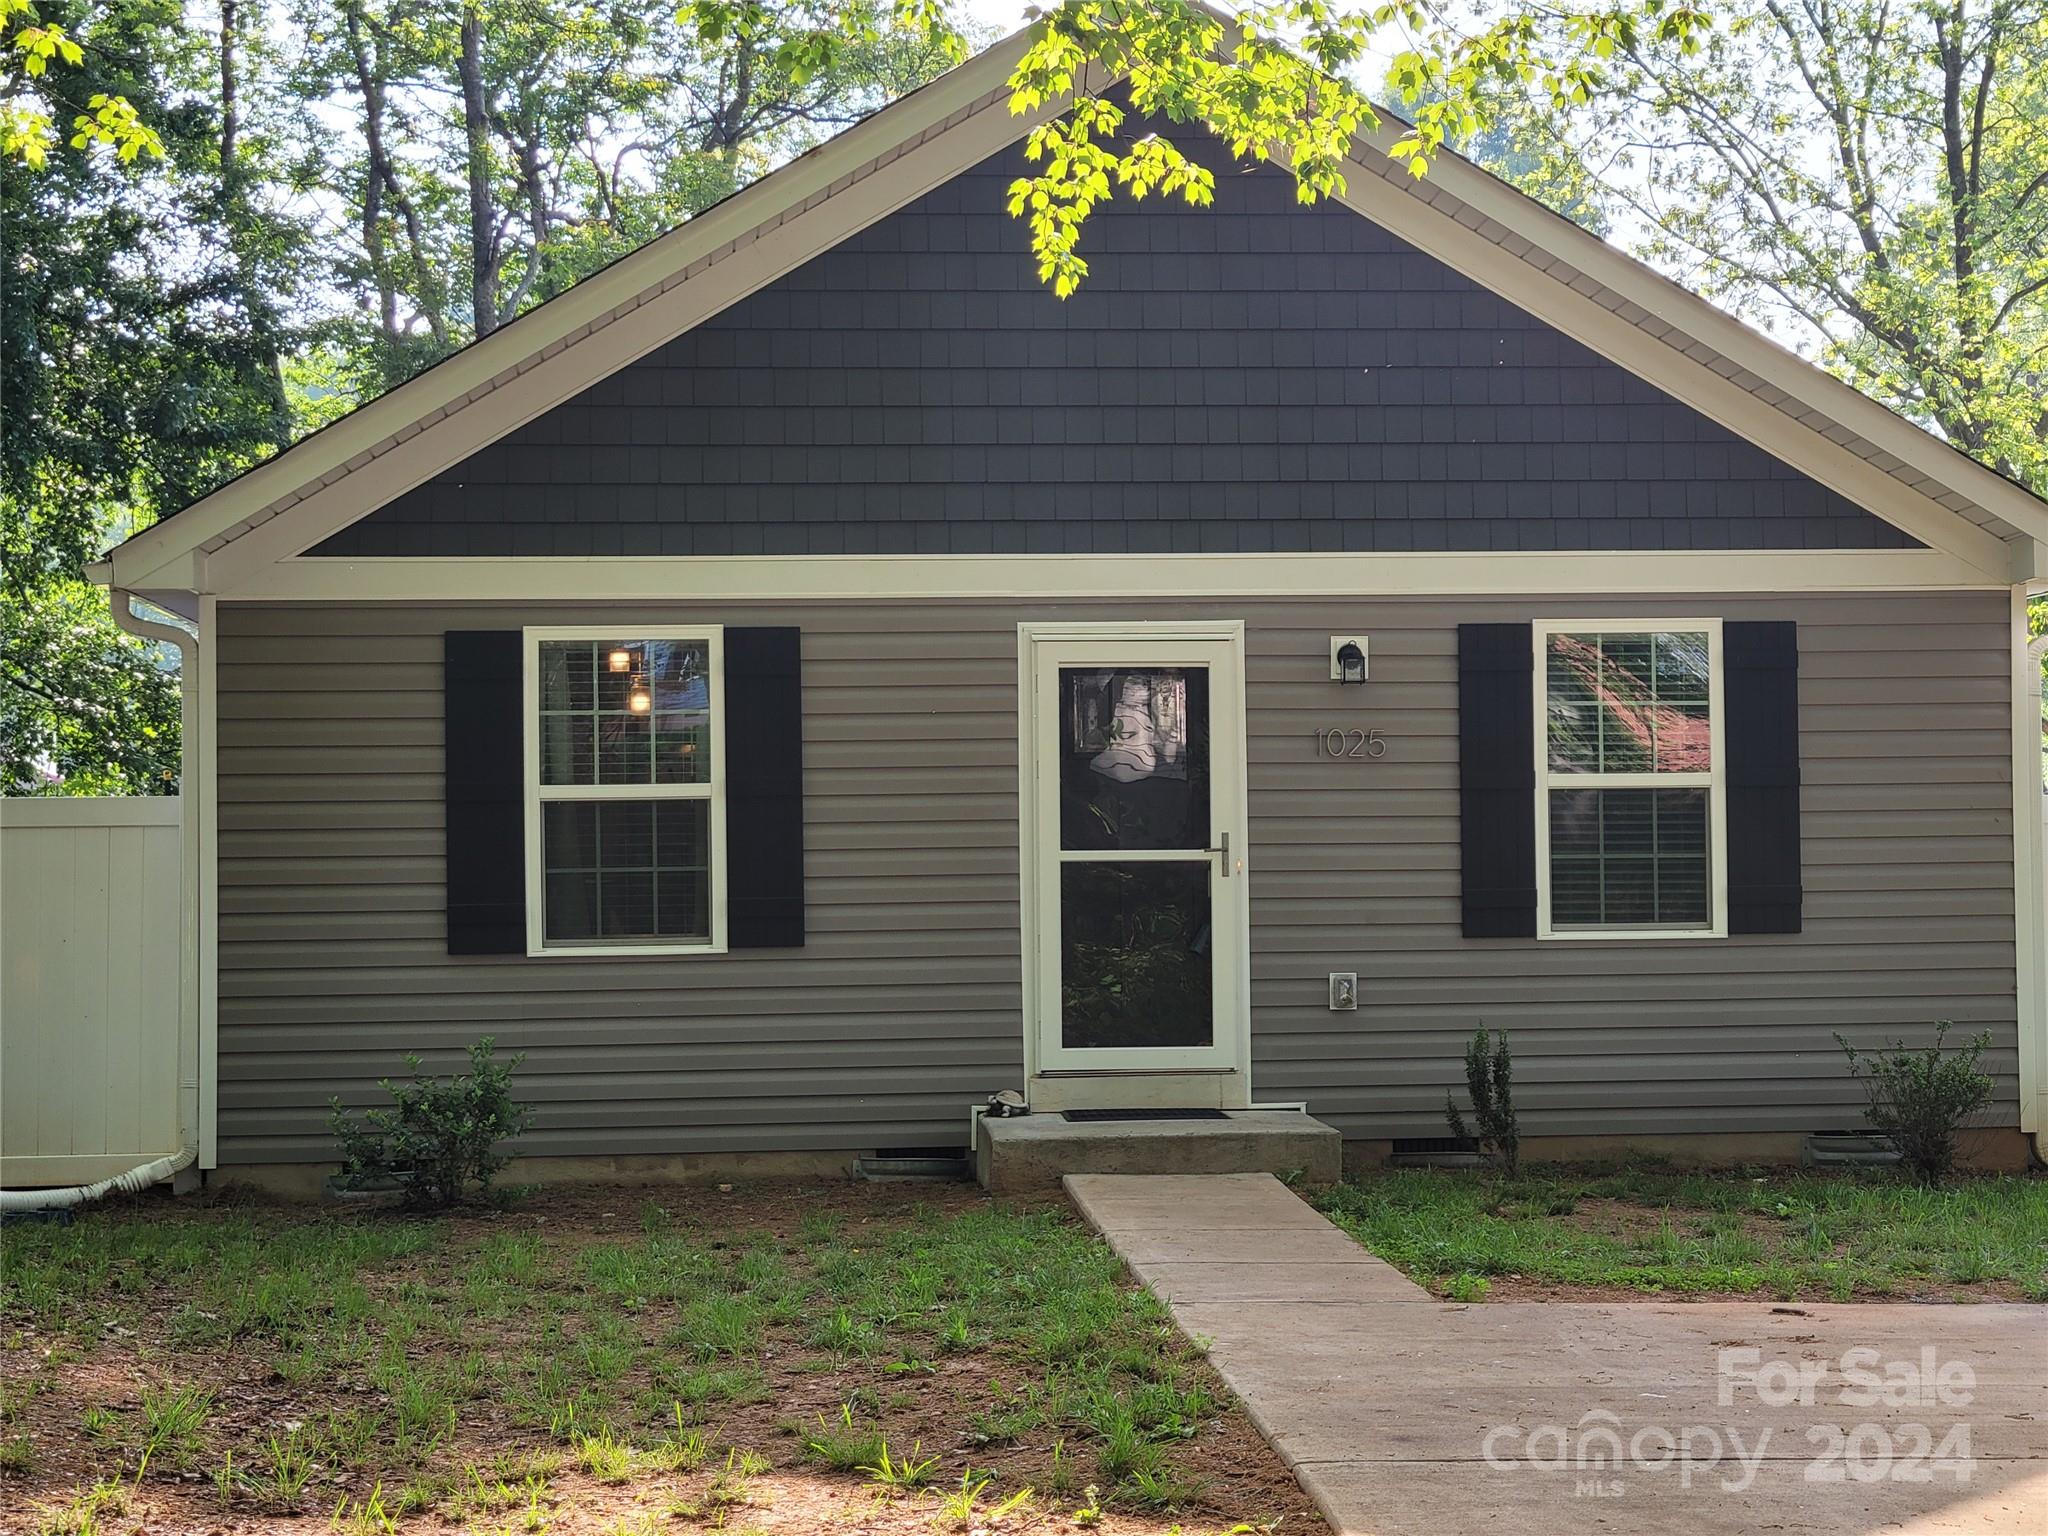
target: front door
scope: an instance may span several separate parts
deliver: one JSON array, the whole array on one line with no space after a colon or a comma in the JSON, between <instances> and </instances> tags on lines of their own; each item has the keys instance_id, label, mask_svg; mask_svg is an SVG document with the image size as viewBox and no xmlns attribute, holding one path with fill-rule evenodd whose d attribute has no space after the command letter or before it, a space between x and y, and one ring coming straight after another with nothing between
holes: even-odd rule
<instances>
[{"instance_id":1,"label":"front door","mask_svg":"<svg viewBox=\"0 0 2048 1536\"><path fill-rule=\"evenodd\" d=\"M1024 651L1027 906L1025 916L1034 1106L1248 1104L1243 693L1239 625L1024 625Z\"/></svg>"}]
</instances>

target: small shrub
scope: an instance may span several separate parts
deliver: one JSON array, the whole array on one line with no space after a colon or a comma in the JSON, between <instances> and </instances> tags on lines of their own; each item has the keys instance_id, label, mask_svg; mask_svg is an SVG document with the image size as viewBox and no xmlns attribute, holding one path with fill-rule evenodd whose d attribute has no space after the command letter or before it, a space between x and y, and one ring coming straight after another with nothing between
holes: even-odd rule
<instances>
[{"instance_id":1,"label":"small shrub","mask_svg":"<svg viewBox=\"0 0 2048 1536\"><path fill-rule=\"evenodd\" d=\"M1892 1141L1906 1167L1925 1183L1941 1182L1954 1172L1960 1130L1992 1100L1994 1080L1977 1069L1977 1062L1989 1043L1988 1032L1979 1034L1957 1050L1943 1049L1951 1022L1937 1021L1933 1043L1919 1050L1893 1040L1885 1050L1860 1052L1838 1032L1835 1037L1847 1056L1851 1075L1864 1084L1868 1097L1866 1117L1872 1128Z\"/></svg>"},{"instance_id":2,"label":"small shrub","mask_svg":"<svg viewBox=\"0 0 2048 1536\"><path fill-rule=\"evenodd\" d=\"M1446 1117L1451 1133L1460 1139L1474 1140L1483 1152L1498 1159L1509 1177L1516 1175L1519 1157L1519 1127L1512 1095L1512 1063L1505 1029L1490 1041L1487 1029L1482 1025L1467 1044L1465 1055L1465 1075L1479 1135L1472 1137L1453 1096L1446 1092Z\"/></svg>"},{"instance_id":3,"label":"small shrub","mask_svg":"<svg viewBox=\"0 0 2048 1536\"><path fill-rule=\"evenodd\" d=\"M470 1071L443 1081L423 1074L417 1054L405 1058L414 1078L408 1083L381 1082L394 1100L393 1108L356 1114L332 1100L330 1126L341 1147L345 1183L394 1181L409 1209L439 1209L457 1204L472 1185L487 1193L494 1175L511 1160L496 1148L521 1133L532 1111L512 1099L509 1082L523 1055L501 1062L492 1060L494 1040L487 1036L469 1048Z\"/></svg>"}]
</instances>

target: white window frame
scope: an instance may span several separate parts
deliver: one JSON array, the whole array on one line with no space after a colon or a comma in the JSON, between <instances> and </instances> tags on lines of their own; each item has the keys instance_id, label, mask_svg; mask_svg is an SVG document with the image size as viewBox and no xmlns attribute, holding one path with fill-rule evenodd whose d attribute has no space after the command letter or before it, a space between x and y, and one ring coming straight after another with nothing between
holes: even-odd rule
<instances>
[{"instance_id":1,"label":"white window frame","mask_svg":"<svg viewBox=\"0 0 2048 1536\"><path fill-rule=\"evenodd\" d=\"M1541 619L1532 623L1535 796L1537 939L1566 941L1719 940L1728 934L1725 790L1723 621L1718 618ZM1706 632L1709 650L1710 770L1704 773L1586 773L1552 772L1548 748L1548 643L1555 634L1669 633ZM1695 927L1554 926L1551 911L1550 799L1553 789L1676 789L1705 787L1708 791L1709 924Z\"/></svg>"},{"instance_id":2,"label":"white window frame","mask_svg":"<svg viewBox=\"0 0 2048 1536\"><path fill-rule=\"evenodd\" d=\"M527 952L530 957L600 959L619 957L721 954L727 950L727 889L725 744L727 725L724 703L723 625L624 622L605 626L529 626L523 629L523 771ZM711 725L711 770L707 784L543 785L540 781L540 647L543 641L614 641L637 639L703 642L707 649L707 688ZM545 894L541 817L543 802L558 800L648 800L652 799L706 799L710 806L710 938L704 941L546 943Z\"/></svg>"}]
</instances>

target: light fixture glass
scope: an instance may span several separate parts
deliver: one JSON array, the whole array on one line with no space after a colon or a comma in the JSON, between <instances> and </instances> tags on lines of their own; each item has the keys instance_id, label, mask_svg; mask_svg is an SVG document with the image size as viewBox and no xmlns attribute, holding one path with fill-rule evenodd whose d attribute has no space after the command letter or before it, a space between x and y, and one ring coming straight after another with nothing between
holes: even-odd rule
<instances>
[{"instance_id":1,"label":"light fixture glass","mask_svg":"<svg viewBox=\"0 0 2048 1536\"><path fill-rule=\"evenodd\" d=\"M629 707L632 712L643 714L648 712L651 708L651 696L644 688L636 687L629 695Z\"/></svg>"},{"instance_id":2,"label":"light fixture glass","mask_svg":"<svg viewBox=\"0 0 2048 1536\"><path fill-rule=\"evenodd\" d=\"M621 648L611 650L608 659L609 671L613 673L627 673L632 671L634 658L629 650Z\"/></svg>"}]
</instances>

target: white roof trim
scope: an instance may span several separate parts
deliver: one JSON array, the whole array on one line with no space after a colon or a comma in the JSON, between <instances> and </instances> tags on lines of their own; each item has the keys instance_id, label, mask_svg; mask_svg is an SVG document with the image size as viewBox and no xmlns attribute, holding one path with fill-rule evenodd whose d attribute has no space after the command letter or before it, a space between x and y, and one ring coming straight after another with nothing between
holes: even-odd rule
<instances>
[{"instance_id":1,"label":"white roof trim","mask_svg":"<svg viewBox=\"0 0 2048 1536\"><path fill-rule=\"evenodd\" d=\"M1042 116L1009 113L1007 81L1029 33L1017 34L218 490L112 551L107 579L118 588L234 594L278 561L287 560L1020 138ZM1344 203L1927 544L2004 583L2035 576L2048 543L2048 505L1478 167L1447 153L1419 183L1383 153L1399 131L1390 123L1360 141Z\"/></svg>"},{"instance_id":2,"label":"white roof trim","mask_svg":"<svg viewBox=\"0 0 2048 1536\"><path fill-rule=\"evenodd\" d=\"M558 601L645 602L1076 598L1167 597L1241 600L1261 596L1667 596L1715 593L2008 590L1963 560L1932 550L1758 551L1396 552L912 555L557 557L410 557L289 559L253 576L229 602Z\"/></svg>"}]
</instances>

